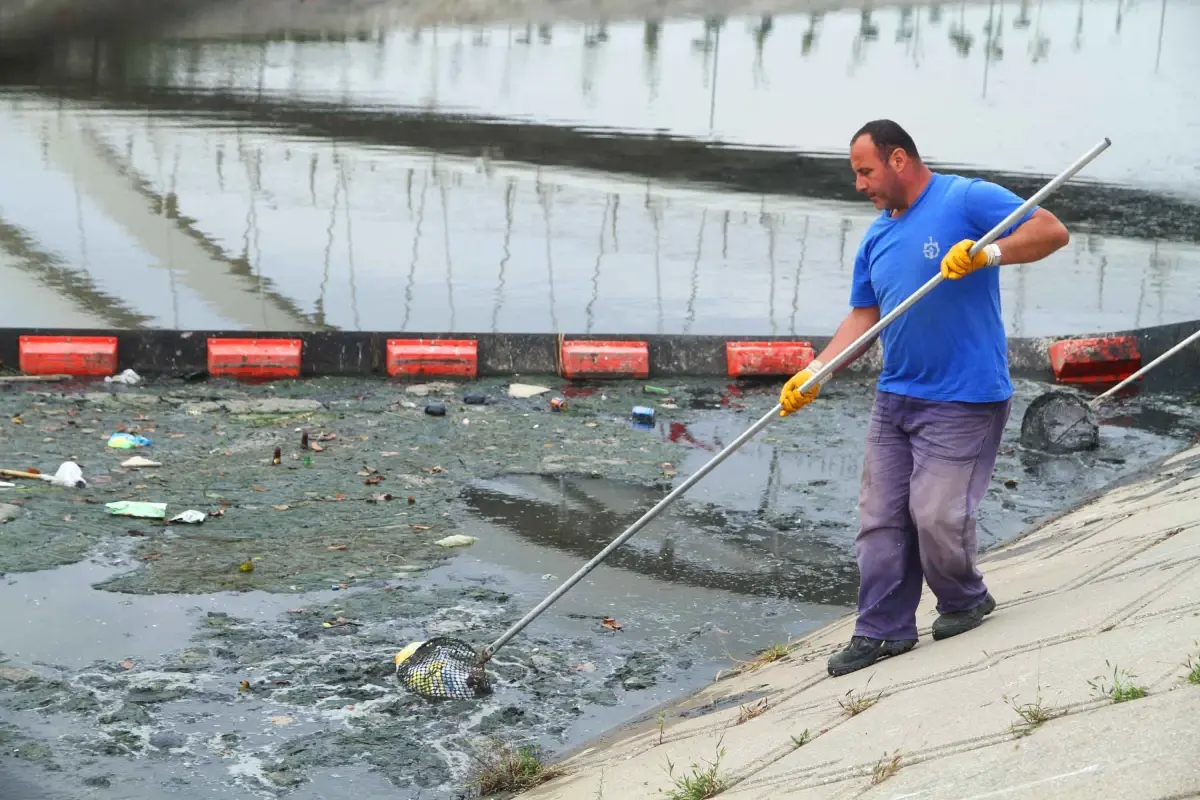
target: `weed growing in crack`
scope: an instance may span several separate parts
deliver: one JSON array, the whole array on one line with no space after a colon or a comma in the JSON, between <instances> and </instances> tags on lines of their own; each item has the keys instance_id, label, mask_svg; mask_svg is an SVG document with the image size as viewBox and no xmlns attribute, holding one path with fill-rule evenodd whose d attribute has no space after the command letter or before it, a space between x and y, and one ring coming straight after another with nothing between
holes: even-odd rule
<instances>
[{"instance_id":1,"label":"weed growing in crack","mask_svg":"<svg viewBox=\"0 0 1200 800\"><path fill-rule=\"evenodd\" d=\"M1098 696L1109 698L1115 703L1144 698L1147 694L1147 689L1133 682L1135 675L1126 670L1120 669L1106 660L1106 667L1112 668L1112 678L1111 685L1106 684L1104 676L1099 676L1087 682Z\"/></svg>"},{"instance_id":2,"label":"weed growing in crack","mask_svg":"<svg viewBox=\"0 0 1200 800\"><path fill-rule=\"evenodd\" d=\"M899 751L895 751L890 759L885 755L874 767L872 773L871 785L874 786L880 784L896 774L900 770L901 766Z\"/></svg>"},{"instance_id":3,"label":"weed growing in crack","mask_svg":"<svg viewBox=\"0 0 1200 800\"><path fill-rule=\"evenodd\" d=\"M847 716L852 717L859 714L873 706L882 697L882 692L878 692L872 695L866 692L857 692L850 690L845 697L838 700L839 705Z\"/></svg>"},{"instance_id":4,"label":"weed growing in crack","mask_svg":"<svg viewBox=\"0 0 1200 800\"><path fill-rule=\"evenodd\" d=\"M1186 659L1183 665L1188 671L1185 677L1186 681L1194 685L1200 685L1200 656L1200 652L1197 659L1190 656ZM1194 642L1194 645L1200 647L1200 642Z\"/></svg>"},{"instance_id":5,"label":"weed growing in crack","mask_svg":"<svg viewBox=\"0 0 1200 800\"><path fill-rule=\"evenodd\" d=\"M561 768L547 765L542 762L536 749L528 746L515 746L494 738L489 740L488 748L474 757L476 763L470 783L478 792L481 797L503 792L522 792L560 775L564 772Z\"/></svg>"},{"instance_id":6,"label":"weed growing in crack","mask_svg":"<svg viewBox=\"0 0 1200 800\"><path fill-rule=\"evenodd\" d=\"M734 675L752 672L766 665L788 657L789 649L787 645L776 643L756 654L754 658L748 661L738 661L737 666L730 670L721 670L716 677L716 681L728 675Z\"/></svg>"},{"instance_id":7,"label":"weed growing in crack","mask_svg":"<svg viewBox=\"0 0 1200 800\"><path fill-rule=\"evenodd\" d=\"M791 735L791 740L795 748L799 748L811 741L812 737L809 730L805 729L800 735Z\"/></svg>"},{"instance_id":8,"label":"weed growing in crack","mask_svg":"<svg viewBox=\"0 0 1200 800\"><path fill-rule=\"evenodd\" d=\"M719 773L720 763L726 752L725 748L718 742L716 759L702 766L692 763L690 773L679 776L674 775L674 764L667 758L668 774L672 780L675 788L666 793L669 800L704 800L715 796L725 788L726 783Z\"/></svg>"},{"instance_id":9,"label":"weed growing in crack","mask_svg":"<svg viewBox=\"0 0 1200 800\"><path fill-rule=\"evenodd\" d=\"M1004 696L1004 699L1021 719L1022 723L1014 723L1011 729L1014 734L1027 735L1035 729L1055 716L1050 707L1045 704L1042 698L1039 687L1038 693L1033 703L1018 704L1015 697Z\"/></svg>"},{"instance_id":10,"label":"weed growing in crack","mask_svg":"<svg viewBox=\"0 0 1200 800\"><path fill-rule=\"evenodd\" d=\"M740 725L765 713L769 707L768 699L765 696L758 701L748 706L740 706L740 711L737 719L734 725Z\"/></svg>"}]
</instances>

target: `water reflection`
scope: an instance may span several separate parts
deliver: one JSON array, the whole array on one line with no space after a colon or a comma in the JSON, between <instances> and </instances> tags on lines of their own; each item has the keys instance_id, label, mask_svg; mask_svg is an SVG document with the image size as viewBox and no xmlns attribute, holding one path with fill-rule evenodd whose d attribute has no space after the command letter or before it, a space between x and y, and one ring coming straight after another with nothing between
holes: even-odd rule
<instances>
[{"instance_id":1,"label":"water reflection","mask_svg":"<svg viewBox=\"0 0 1200 800\"><path fill-rule=\"evenodd\" d=\"M691 509L671 511L606 559L608 565L670 582L749 595L798 599L817 604L844 605L852 603L858 584L844 547L811 535L757 525L730 525L730 520L718 510ZM493 524L502 525L534 544L590 559L661 496L633 486L576 477L512 476L478 484L465 490L465 500L475 513Z\"/></svg>"},{"instance_id":2,"label":"water reflection","mask_svg":"<svg viewBox=\"0 0 1200 800\"><path fill-rule=\"evenodd\" d=\"M831 332L844 310L854 249L870 220L864 208L789 198L726 193L394 148L384 150L333 139L307 139L255 127L141 114L52 107L26 100L2 106L9 137L4 157L8 179L0 188L0 217L57 264L58 274L95 287L101 294L76 301L103 311L107 325L285 329L304 327L419 331L423 330L819 334ZM1192 319L1200 286L1200 248L1180 243L1154 243L1097 235L1078 235L1067 249L1043 264L1006 270L1003 280L1005 318L1013 335L1041 335L1149 325ZM62 211L79 206L84 226L62 226ZM64 283L47 278L44 285L56 293ZM39 158L41 152L69 154L55 160Z\"/></svg>"},{"instance_id":3,"label":"water reflection","mask_svg":"<svg viewBox=\"0 0 1200 800\"><path fill-rule=\"evenodd\" d=\"M1059 0L988 1L937 6L916 5L812 14L547 26L536 36L529 27L382 29L360 38L165 43L146 48L119 64L125 81L160 87L232 94L291 103L314 101L368 108L415 109L625 131L637 131L841 154L848 134L870 115L908 119L923 149L939 162L1052 174L1079 154L1081 142L1109 135L1119 145L1089 169L1089 177L1193 192L1200 162L1186 153L1184 174L1157 154L1178 149L1179 133L1200 123L1200 92L1191 76L1200 73L1200 56L1190 45L1191 32L1200 30L1200 7L1193 3Z\"/></svg>"},{"instance_id":4,"label":"water reflection","mask_svg":"<svg viewBox=\"0 0 1200 800\"><path fill-rule=\"evenodd\" d=\"M826 334L843 316L852 255L873 212L855 197L844 160L845 138L868 116L891 114L910 121L924 152L938 163L966 162L1028 195L1052 173L1103 134L1117 144L1049 204L1077 231L1071 246L1042 264L1003 272L1004 310L1011 335L1034 336L1125 328L1191 319L1200 283L1200 210L1193 200L1200 164L1187 132L1200 125L1196 51L1184 46L1184 28L1200 29L1200 7L1165 3L985 2L792 15L596 24L376 30L372 35L231 42L162 42L129 49L103 43L64 49L9 82L34 85L0 96L0 122L9 135L0 158L0 266L28 287L0 299L0 313L65 298L99 325L282 329L325 328L394 330ZM74 315L51 311L44 324L78 324ZM72 208L74 229L58 222ZM1136 185L1098 185L1097 177Z\"/></svg>"}]
</instances>

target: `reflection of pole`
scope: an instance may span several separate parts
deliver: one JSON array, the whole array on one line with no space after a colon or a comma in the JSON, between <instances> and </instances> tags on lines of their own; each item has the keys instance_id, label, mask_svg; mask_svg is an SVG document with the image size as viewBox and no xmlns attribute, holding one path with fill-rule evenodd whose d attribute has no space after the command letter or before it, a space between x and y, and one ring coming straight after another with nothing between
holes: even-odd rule
<instances>
[{"instance_id":1,"label":"reflection of pole","mask_svg":"<svg viewBox=\"0 0 1200 800\"><path fill-rule=\"evenodd\" d=\"M644 74L649 90L649 97L652 101L657 97L659 65L658 59L659 51L659 43L661 32L661 20L646 20L643 39L644 45Z\"/></svg>"},{"instance_id":2,"label":"reflection of pole","mask_svg":"<svg viewBox=\"0 0 1200 800\"><path fill-rule=\"evenodd\" d=\"M982 97L986 100L989 72L994 38L996 34L995 25L994 12L995 0L989 0L989 11L987 37L985 44L985 66L983 80Z\"/></svg>"},{"instance_id":3,"label":"reflection of pole","mask_svg":"<svg viewBox=\"0 0 1200 800\"><path fill-rule=\"evenodd\" d=\"M1165 17L1167 6L1167 0L1161 0L1160 23L1156 52L1155 69L1155 73L1158 72L1161 59L1163 36L1165 25Z\"/></svg>"},{"instance_id":4,"label":"reflection of pole","mask_svg":"<svg viewBox=\"0 0 1200 800\"><path fill-rule=\"evenodd\" d=\"M1158 302L1158 315L1157 324L1164 324L1165 296L1167 289L1169 276L1167 266L1169 262L1165 259L1158 258L1158 243L1156 239L1154 251L1154 261L1152 267L1157 288Z\"/></svg>"},{"instance_id":5,"label":"reflection of pole","mask_svg":"<svg viewBox=\"0 0 1200 800\"><path fill-rule=\"evenodd\" d=\"M257 98L261 101L265 84L265 73L268 61L267 52L270 42L264 40L260 46L258 59L259 63L257 90Z\"/></svg>"},{"instance_id":6,"label":"reflection of pole","mask_svg":"<svg viewBox=\"0 0 1200 800\"><path fill-rule=\"evenodd\" d=\"M250 198L246 220L246 230L243 236L243 259L256 277L259 301L262 308L265 322L265 297L263 291L263 277L261 271L261 248L259 242L259 231L256 200L261 188L261 149L256 148L248 158L239 132L238 136L241 159L246 169L247 178L250 189ZM252 261L251 257L251 238L256 255Z\"/></svg>"},{"instance_id":7,"label":"reflection of pole","mask_svg":"<svg viewBox=\"0 0 1200 800\"><path fill-rule=\"evenodd\" d=\"M1034 39L1030 46L1032 54L1032 63L1037 63L1045 56L1048 49L1049 39L1042 33L1041 20L1043 5L1043 0L1038 0L1038 11L1036 21Z\"/></svg>"},{"instance_id":8,"label":"reflection of pole","mask_svg":"<svg viewBox=\"0 0 1200 800\"><path fill-rule=\"evenodd\" d=\"M702 212L702 216L697 239L696 252L691 277L691 291L687 305L687 313L683 333L689 333L695 318L695 306L698 290L698 274L702 251L703 240L707 214L707 207Z\"/></svg>"},{"instance_id":9,"label":"reflection of pole","mask_svg":"<svg viewBox=\"0 0 1200 800\"><path fill-rule=\"evenodd\" d=\"M1142 273L1143 277L1140 285L1139 294L1139 300L1135 316L1134 327L1138 328L1142 326L1142 315L1145 298L1147 279L1157 260L1158 250L1158 241L1155 239L1149 261L1149 269Z\"/></svg>"},{"instance_id":10,"label":"reflection of pole","mask_svg":"<svg viewBox=\"0 0 1200 800\"><path fill-rule=\"evenodd\" d=\"M921 15L919 12L915 14L913 37L911 44L912 48L914 66L919 68L920 64L921 46Z\"/></svg>"},{"instance_id":11,"label":"reflection of pole","mask_svg":"<svg viewBox=\"0 0 1200 800\"><path fill-rule=\"evenodd\" d=\"M554 289L554 273L552 255L551 211L549 193L553 190L552 186L548 187L542 184L539 176L537 183L537 191L543 210L545 229L545 234L544 238L546 251L546 258L548 273L549 302L552 331L556 333L560 333L556 313L556 305Z\"/></svg>"},{"instance_id":12,"label":"reflection of pole","mask_svg":"<svg viewBox=\"0 0 1200 800\"><path fill-rule=\"evenodd\" d=\"M664 320L660 255L661 257L661 210L657 198L652 205L649 190L649 181L647 181L647 187L646 206L650 209L654 231L654 264L656 288L657 314L658 312L657 329L658 334L663 334Z\"/></svg>"},{"instance_id":13,"label":"reflection of pole","mask_svg":"<svg viewBox=\"0 0 1200 800\"><path fill-rule=\"evenodd\" d=\"M1084 16L1084 0L1080 0L1079 4L1077 22L1076 35L1073 44L1074 49L1077 53L1080 49L1082 44L1082 35Z\"/></svg>"},{"instance_id":14,"label":"reflection of pole","mask_svg":"<svg viewBox=\"0 0 1200 800\"><path fill-rule=\"evenodd\" d=\"M802 36L801 45L801 52L803 56L808 56L811 52L816 40L817 34L817 25L822 16L816 12L812 12L809 17L809 26Z\"/></svg>"},{"instance_id":15,"label":"reflection of pole","mask_svg":"<svg viewBox=\"0 0 1200 800\"><path fill-rule=\"evenodd\" d=\"M175 155L170 188L165 197L163 212L168 218L175 219L178 215L178 175L181 158L181 146L177 143L175 150ZM167 241L168 255L168 272L170 289L172 297L172 306L174 325L178 329L181 325L179 314L179 299L176 278L176 267L174 251L174 237L168 237ZM82 218L80 222L81 243L82 245ZM85 272L87 268L86 256L83 261Z\"/></svg>"},{"instance_id":16,"label":"reflection of pole","mask_svg":"<svg viewBox=\"0 0 1200 800\"><path fill-rule=\"evenodd\" d=\"M754 28L755 50L754 66L752 71L754 85L758 87L765 78L764 69L764 61L765 43L773 28L773 16L763 14L758 25Z\"/></svg>"},{"instance_id":17,"label":"reflection of pole","mask_svg":"<svg viewBox=\"0 0 1200 800\"><path fill-rule=\"evenodd\" d=\"M765 214L763 222L767 229L768 239L768 257L770 274L768 303L771 331L772 336L777 333L777 326L775 308L775 295L776 273L775 251L776 243L775 218L773 214Z\"/></svg>"},{"instance_id":18,"label":"reflection of pole","mask_svg":"<svg viewBox=\"0 0 1200 800\"><path fill-rule=\"evenodd\" d=\"M501 93L502 98L508 99L510 93L511 81L512 52L513 36L511 24L507 30L506 48L504 56L504 66L502 74Z\"/></svg>"},{"instance_id":19,"label":"reflection of pole","mask_svg":"<svg viewBox=\"0 0 1200 800\"><path fill-rule=\"evenodd\" d=\"M801 271L805 261L807 245L807 238L810 220L809 214L805 218L804 229L800 241L800 253L794 280L794 289L792 303L792 311L790 331L792 335L796 335L796 318L798 311L799 287L800 287Z\"/></svg>"},{"instance_id":20,"label":"reflection of pole","mask_svg":"<svg viewBox=\"0 0 1200 800\"><path fill-rule=\"evenodd\" d=\"M315 190L318 161L318 155L315 151L310 158L310 171L309 178L310 200L314 208L317 207L317 198Z\"/></svg>"},{"instance_id":21,"label":"reflection of pole","mask_svg":"<svg viewBox=\"0 0 1200 800\"><path fill-rule=\"evenodd\" d=\"M611 218L611 230L612 240L614 247L614 252L619 252L618 229L618 216L621 194L613 193L613 208Z\"/></svg>"},{"instance_id":22,"label":"reflection of pole","mask_svg":"<svg viewBox=\"0 0 1200 800\"><path fill-rule=\"evenodd\" d=\"M346 199L345 213L347 238L348 276L351 300L351 307L355 330L361 330L361 326L357 302L355 266L351 220L352 212L349 190L343 159L338 159L339 180L343 186L343 192Z\"/></svg>"},{"instance_id":23,"label":"reflection of pole","mask_svg":"<svg viewBox=\"0 0 1200 800\"><path fill-rule=\"evenodd\" d=\"M713 66L712 71L710 98L709 136L713 135L715 115L715 100L717 92L719 50L721 35L721 27L717 27L715 34Z\"/></svg>"},{"instance_id":24,"label":"reflection of pole","mask_svg":"<svg viewBox=\"0 0 1200 800\"><path fill-rule=\"evenodd\" d=\"M443 228L444 252L449 309L450 313L449 330L454 332L456 323L456 315L453 290L452 259L451 254L446 187L441 173L436 171L435 164L435 178L438 184L443 214Z\"/></svg>"},{"instance_id":25,"label":"reflection of pole","mask_svg":"<svg viewBox=\"0 0 1200 800\"><path fill-rule=\"evenodd\" d=\"M419 244L422 230L426 193L430 174L427 171L424 175L415 224L409 275L405 293L405 313L403 322L400 330L406 330L410 318L414 291L415 275L419 252Z\"/></svg>"},{"instance_id":26,"label":"reflection of pole","mask_svg":"<svg viewBox=\"0 0 1200 800\"><path fill-rule=\"evenodd\" d=\"M498 318L504 295L505 277L505 269L511 254L510 249L510 244L513 225L513 210L516 186L515 179L510 178L507 183L505 195L505 233L503 243L503 255L499 265L499 278L493 308L492 331L498 333Z\"/></svg>"},{"instance_id":27,"label":"reflection of pole","mask_svg":"<svg viewBox=\"0 0 1200 800\"><path fill-rule=\"evenodd\" d=\"M585 314L587 319L586 332L590 334L593 328L594 320L594 306L598 298L598 284L601 264L604 253L604 238L605 226L608 221L609 210L612 204L614 194L607 194L601 222L597 256L595 260L592 281L592 293L585 309Z\"/></svg>"},{"instance_id":28,"label":"reflection of pole","mask_svg":"<svg viewBox=\"0 0 1200 800\"><path fill-rule=\"evenodd\" d=\"M437 106L439 81L439 56L438 33L438 26L435 24L432 29L433 45L431 49L431 83L429 92L425 104L429 107L433 107Z\"/></svg>"},{"instance_id":29,"label":"reflection of pole","mask_svg":"<svg viewBox=\"0 0 1200 800\"><path fill-rule=\"evenodd\" d=\"M323 263L323 273L318 295L315 305L315 320L319 327L325 327L325 297L329 276L334 235L338 205L338 201L342 186L341 181L335 181L330 220L327 229L327 243L324 254Z\"/></svg>"}]
</instances>

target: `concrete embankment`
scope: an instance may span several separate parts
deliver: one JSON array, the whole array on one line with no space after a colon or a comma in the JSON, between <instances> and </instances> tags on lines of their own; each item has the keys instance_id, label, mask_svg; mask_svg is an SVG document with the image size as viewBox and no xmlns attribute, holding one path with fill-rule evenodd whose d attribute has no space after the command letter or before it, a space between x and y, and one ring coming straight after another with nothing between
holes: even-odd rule
<instances>
[{"instance_id":1,"label":"concrete embankment","mask_svg":"<svg viewBox=\"0 0 1200 800\"><path fill-rule=\"evenodd\" d=\"M722 798L816 797L966 798L1040 796L1060 798L1183 798L1200 794L1200 502L1200 449L1197 445L987 554L981 567L999 606L981 628L935 644L929 634L936 599L926 590L918 614L921 639L915 651L842 678L829 678L824 662L851 637L853 617L842 618L792 646L784 658L719 679L699 693L597 741L561 762L567 773L525 795L530 798L707 797L714 795L682 788L683 781L720 783Z\"/></svg>"}]
</instances>

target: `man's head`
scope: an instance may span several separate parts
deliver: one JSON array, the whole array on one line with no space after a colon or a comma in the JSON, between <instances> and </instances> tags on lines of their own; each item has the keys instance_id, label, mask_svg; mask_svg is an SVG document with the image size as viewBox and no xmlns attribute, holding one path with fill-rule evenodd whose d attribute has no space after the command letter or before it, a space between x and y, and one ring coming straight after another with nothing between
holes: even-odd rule
<instances>
[{"instance_id":1,"label":"man's head","mask_svg":"<svg viewBox=\"0 0 1200 800\"><path fill-rule=\"evenodd\" d=\"M855 189L866 194L877 209L904 210L914 201L926 182L929 172L922 162L913 138L898 124L892 120L882 119L869 122L855 133L851 141L850 160L856 176Z\"/></svg>"}]
</instances>

